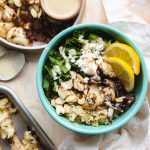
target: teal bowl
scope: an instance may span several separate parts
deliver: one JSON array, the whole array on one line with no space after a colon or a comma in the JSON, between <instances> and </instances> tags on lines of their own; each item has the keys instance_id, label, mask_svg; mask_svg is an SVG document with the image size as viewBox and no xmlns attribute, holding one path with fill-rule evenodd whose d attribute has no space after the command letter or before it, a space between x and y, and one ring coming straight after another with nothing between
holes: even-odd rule
<instances>
[{"instance_id":1,"label":"teal bowl","mask_svg":"<svg viewBox=\"0 0 150 150\"><path fill-rule=\"evenodd\" d=\"M51 117L60 124L65 127L73 131L84 134L100 134L108 132L115 130L119 128L129 121L132 117L134 117L139 110L145 98L148 84L148 80L147 71L143 56L142 55L139 49L135 43L123 33L116 29L106 25L96 24L83 24L79 25L76 25L69 28L61 32L52 40L49 43L43 52L41 56L38 64L37 77L37 85L38 93L40 97L40 99L43 105ZM69 120L64 117L60 116L57 115L54 108L51 105L49 101L46 97L44 93L44 91L42 87L42 79L43 79L42 75L43 65L44 65L47 58L50 50L59 45L59 43L72 33L75 30L79 30L82 29L86 29L92 31L100 32L113 37L114 39L127 44L131 46L135 50L139 57L141 62L141 70L140 75L136 76L135 87L133 93L135 94L136 98L136 100L130 108L118 118L114 120L112 124L108 125L101 125L97 127L93 127L93 126L75 123L70 122Z\"/></svg>"}]
</instances>

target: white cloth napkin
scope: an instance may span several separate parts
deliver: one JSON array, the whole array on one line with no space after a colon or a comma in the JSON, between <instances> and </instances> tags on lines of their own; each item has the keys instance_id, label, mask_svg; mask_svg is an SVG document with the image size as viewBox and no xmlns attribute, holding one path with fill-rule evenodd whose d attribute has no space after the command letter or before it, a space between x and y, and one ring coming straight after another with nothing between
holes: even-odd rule
<instances>
[{"instance_id":1,"label":"white cloth napkin","mask_svg":"<svg viewBox=\"0 0 150 150\"><path fill-rule=\"evenodd\" d=\"M109 22L124 21L136 22L141 23L149 24L150 22L150 1L148 0L103 0L103 2L107 18Z\"/></svg>"},{"instance_id":2,"label":"white cloth napkin","mask_svg":"<svg viewBox=\"0 0 150 150\"><path fill-rule=\"evenodd\" d=\"M113 26L121 30L127 34L138 43L141 49L145 54L147 48L150 48L148 44L150 43L150 26L144 26L144 29L141 28L142 24L129 24L136 21L136 22L148 24L149 23L145 21L150 21L147 17L149 10L146 9L143 15L137 15L138 11L142 5L149 4L145 0L144 1L137 0L135 5L135 0L130 0L132 1L127 0L123 1L117 0L103 0L104 8L102 4L101 0L86 0L86 6L84 16L80 23L105 23L108 21ZM135 117L132 119L124 126L118 130L113 132L101 135L86 135L76 134L68 136L62 143L58 149L61 150L118 150L145 150L146 143L148 134L149 116L149 107L146 99L142 107ZM128 21L129 23L125 22L115 22L118 21ZM145 57L149 57L146 54ZM131 10L134 9L134 11ZM147 45L147 47L144 46ZM106 16L105 14L106 11Z\"/></svg>"}]
</instances>

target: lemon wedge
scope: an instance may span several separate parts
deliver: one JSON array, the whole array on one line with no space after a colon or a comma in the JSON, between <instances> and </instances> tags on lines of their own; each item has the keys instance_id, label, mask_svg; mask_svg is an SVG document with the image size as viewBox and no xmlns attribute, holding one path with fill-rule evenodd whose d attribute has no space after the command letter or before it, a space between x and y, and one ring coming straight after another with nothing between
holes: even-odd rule
<instances>
[{"instance_id":1,"label":"lemon wedge","mask_svg":"<svg viewBox=\"0 0 150 150\"><path fill-rule=\"evenodd\" d=\"M127 92L131 92L134 88L134 84L135 80L134 77L134 73L130 66L123 60L117 57L108 57L107 59L106 57L106 62L108 62L112 67L114 71L114 72L118 78L122 81Z\"/></svg>"},{"instance_id":2,"label":"lemon wedge","mask_svg":"<svg viewBox=\"0 0 150 150\"><path fill-rule=\"evenodd\" d=\"M121 43L115 43L108 45L105 50L105 56L110 57L116 57L120 58L126 62L133 69L134 73L134 74L138 75L140 72L140 60L138 56L134 50L133 49L133 48L125 44Z\"/></svg>"}]
</instances>

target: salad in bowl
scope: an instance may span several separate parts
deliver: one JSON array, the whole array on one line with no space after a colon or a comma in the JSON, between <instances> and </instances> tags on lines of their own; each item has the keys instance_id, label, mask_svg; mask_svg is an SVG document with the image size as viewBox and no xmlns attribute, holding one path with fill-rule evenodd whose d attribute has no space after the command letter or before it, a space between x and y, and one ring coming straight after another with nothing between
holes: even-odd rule
<instances>
[{"instance_id":1,"label":"salad in bowl","mask_svg":"<svg viewBox=\"0 0 150 150\"><path fill-rule=\"evenodd\" d=\"M139 95L135 91L135 86L136 82L144 68L140 68L141 64L139 56L131 45L122 41L120 41L113 36L100 31L84 28L84 25L75 26L76 29L72 30L67 36L63 33L65 35L57 44L53 43L55 46L46 49L45 56L40 58L40 63L42 60L42 66L39 62L40 68L40 83L37 77L38 88L41 100L45 107L55 120L59 122L58 118L60 115L60 123L68 128L81 133L88 133L91 131L79 131L74 128L78 128L75 124L81 125L82 130L86 129L89 126L93 128L110 127L125 114L130 111L135 104L139 99ZM111 129L107 131L101 131L97 133L107 132L114 129ZM50 112L52 108L54 112ZM55 112L55 116L51 113ZM42 94L40 89L40 88L42 89ZM65 124L63 122L65 118Z\"/></svg>"}]
</instances>

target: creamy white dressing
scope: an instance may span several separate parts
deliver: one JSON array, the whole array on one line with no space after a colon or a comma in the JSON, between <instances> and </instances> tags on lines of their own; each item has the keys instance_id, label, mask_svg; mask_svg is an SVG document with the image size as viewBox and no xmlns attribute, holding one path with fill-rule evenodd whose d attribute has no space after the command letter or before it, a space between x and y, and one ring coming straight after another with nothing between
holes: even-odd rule
<instances>
[{"instance_id":1,"label":"creamy white dressing","mask_svg":"<svg viewBox=\"0 0 150 150\"><path fill-rule=\"evenodd\" d=\"M53 66L54 71L60 75L61 75L61 71L58 65L54 65L56 66Z\"/></svg>"},{"instance_id":2,"label":"creamy white dressing","mask_svg":"<svg viewBox=\"0 0 150 150\"><path fill-rule=\"evenodd\" d=\"M71 66L68 60L66 60L65 65L65 66L69 71L71 68Z\"/></svg>"},{"instance_id":3,"label":"creamy white dressing","mask_svg":"<svg viewBox=\"0 0 150 150\"><path fill-rule=\"evenodd\" d=\"M53 69L52 68L52 73L54 81L55 80L59 79L58 78L56 71Z\"/></svg>"},{"instance_id":4,"label":"creamy white dressing","mask_svg":"<svg viewBox=\"0 0 150 150\"><path fill-rule=\"evenodd\" d=\"M65 48L61 46L59 49L60 54L61 54L65 61L65 66L69 71L71 68L71 66L69 62L69 58L66 56L65 52Z\"/></svg>"},{"instance_id":5,"label":"creamy white dressing","mask_svg":"<svg viewBox=\"0 0 150 150\"><path fill-rule=\"evenodd\" d=\"M62 56L65 60L68 59L68 58L65 53L65 48L61 46L60 48L59 46L59 51Z\"/></svg>"},{"instance_id":6,"label":"creamy white dressing","mask_svg":"<svg viewBox=\"0 0 150 150\"><path fill-rule=\"evenodd\" d=\"M43 4L46 11L51 17L58 19L64 19L69 17L70 18L71 16L75 16L79 11L81 4L81 0L43 0Z\"/></svg>"}]
</instances>

